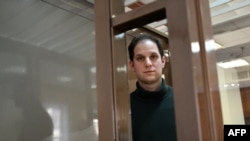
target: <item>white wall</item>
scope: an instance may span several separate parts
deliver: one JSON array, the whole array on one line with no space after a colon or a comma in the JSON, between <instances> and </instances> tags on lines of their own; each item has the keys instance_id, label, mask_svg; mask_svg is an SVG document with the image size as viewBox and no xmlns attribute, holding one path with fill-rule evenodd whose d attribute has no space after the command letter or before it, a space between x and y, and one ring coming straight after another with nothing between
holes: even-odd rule
<instances>
[{"instance_id":1,"label":"white wall","mask_svg":"<svg viewBox=\"0 0 250 141\"><path fill-rule=\"evenodd\" d=\"M222 107L222 111L224 124L245 124L244 117L243 109L242 104L239 86L237 82L231 78L237 78L237 76L232 76L237 74L235 69L225 69L219 66L217 66L218 76L219 79L220 95Z\"/></svg>"}]
</instances>

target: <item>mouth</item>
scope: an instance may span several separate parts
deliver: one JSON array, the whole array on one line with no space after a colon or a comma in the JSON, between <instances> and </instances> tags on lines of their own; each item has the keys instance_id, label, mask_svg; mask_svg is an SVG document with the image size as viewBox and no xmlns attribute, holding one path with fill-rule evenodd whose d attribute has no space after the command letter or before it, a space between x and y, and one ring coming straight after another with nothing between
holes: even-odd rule
<instances>
[{"instance_id":1,"label":"mouth","mask_svg":"<svg viewBox=\"0 0 250 141\"><path fill-rule=\"evenodd\" d=\"M145 71L144 73L148 74L156 72L154 71Z\"/></svg>"}]
</instances>

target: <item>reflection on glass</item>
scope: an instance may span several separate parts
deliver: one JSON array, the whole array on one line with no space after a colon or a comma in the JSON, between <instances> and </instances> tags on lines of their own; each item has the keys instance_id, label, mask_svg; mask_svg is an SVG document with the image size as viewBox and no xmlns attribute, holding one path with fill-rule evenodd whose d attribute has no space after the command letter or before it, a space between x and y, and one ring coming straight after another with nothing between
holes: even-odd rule
<instances>
[{"instance_id":1,"label":"reflection on glass","mask_svg":"<svg viewBox=\"0 0 250 141\"><path fill-rule=\"evenodd\" d=\"M44 0L40 1L34 0L28 0L22 1L16 0L0 1L0 87L0 141L80 141L84 140L89 141L98 141L98 125L96 103L96 91L95 50L94 26L93 17L93 5L78 1L68 1L52 0L54 1Z\"/></svg>"},{"instance_id":2,"label":"reflection on glass","mask_svg":"<svg viewBox=\"0 0 250 141\"><path fill-rule=\"evenodd\" d=\"M124 3L125 8L125 12L128 12L132 10L140 7L144 5L146 5L155 1L158 1L156 0L125 0Z\"/></svg>"},{"instance_id":3,"label":"reflection on glass","mask_svg":"<svg viewBox=\"0 0 250 141\"><path fill-rule=\"evenodd\" d=\"M97 139L96 133L93 121L94 117L92 108L93 108L92 104L93 100L91 95L92 91L91 85L87 82L91 80L86 79L85 72L86 74L91 73L90 68L86 68L81 66L74 66L76 67L66 65L67 61L62 64L49 61L40 61L40 66L41 70L40 74L41 80L41 97L44 106L47 110L51 117L53 121L54 128L53 129L53 136L49 137L44 141L59 140L78 140L85 139L91 141ZM64 78L62 82L60 78Z\"/></svg>"}]
</instances>

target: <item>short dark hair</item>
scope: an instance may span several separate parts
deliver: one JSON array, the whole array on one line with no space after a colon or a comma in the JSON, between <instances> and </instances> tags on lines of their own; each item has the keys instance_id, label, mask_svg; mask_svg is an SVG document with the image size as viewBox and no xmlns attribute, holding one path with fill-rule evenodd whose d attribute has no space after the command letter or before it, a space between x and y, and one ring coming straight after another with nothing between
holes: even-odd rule
<instances>
[{"instance_id":1,"label":"short dark hair","mask_svg":"<svg viewBox=\"0 0 250 141\"><path fill-rule=\"evenodd\" d=\"M130 43L128 47L129 55L130 60L133 61L134 53L134 49L135 47L140 41L145 40L149 40L155 43L156 44L158 49L161 56L162 58L164 54L164 52L161 42L156 38L150 35L146 34L141 34L136 36L135 36Z\"/></svg>"}]
</instances>

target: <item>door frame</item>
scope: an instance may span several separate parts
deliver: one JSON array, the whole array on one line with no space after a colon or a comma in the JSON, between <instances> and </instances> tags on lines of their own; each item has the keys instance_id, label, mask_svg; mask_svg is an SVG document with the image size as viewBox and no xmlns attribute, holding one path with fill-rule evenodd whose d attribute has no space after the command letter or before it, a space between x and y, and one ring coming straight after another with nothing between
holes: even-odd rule
<instances>
[{"instance_id":1,"label":"door frame","mask_svg":"<svg viewBox=\"0 0 250 141\"><path fill-rule=\"evenodd\" d=\"M95 16L96 38L97 89L98 103L99 135L99 141L125 141L129 140L131 135L130 131L128 89L128 75L127 60L126 47L126 40L124 33L128 30L143 26L150 23L158 20L167 19L167 24L169 32L169 45L171 53L171 73L173 85L178 141L219 141L223 140L223 125L217 74L216 66L215 53L209 7L208 0L159 0L135 9L129 12L125 13L123 0L103 0L101 1L95 1Z\"/></svg>"}]
</instances>

